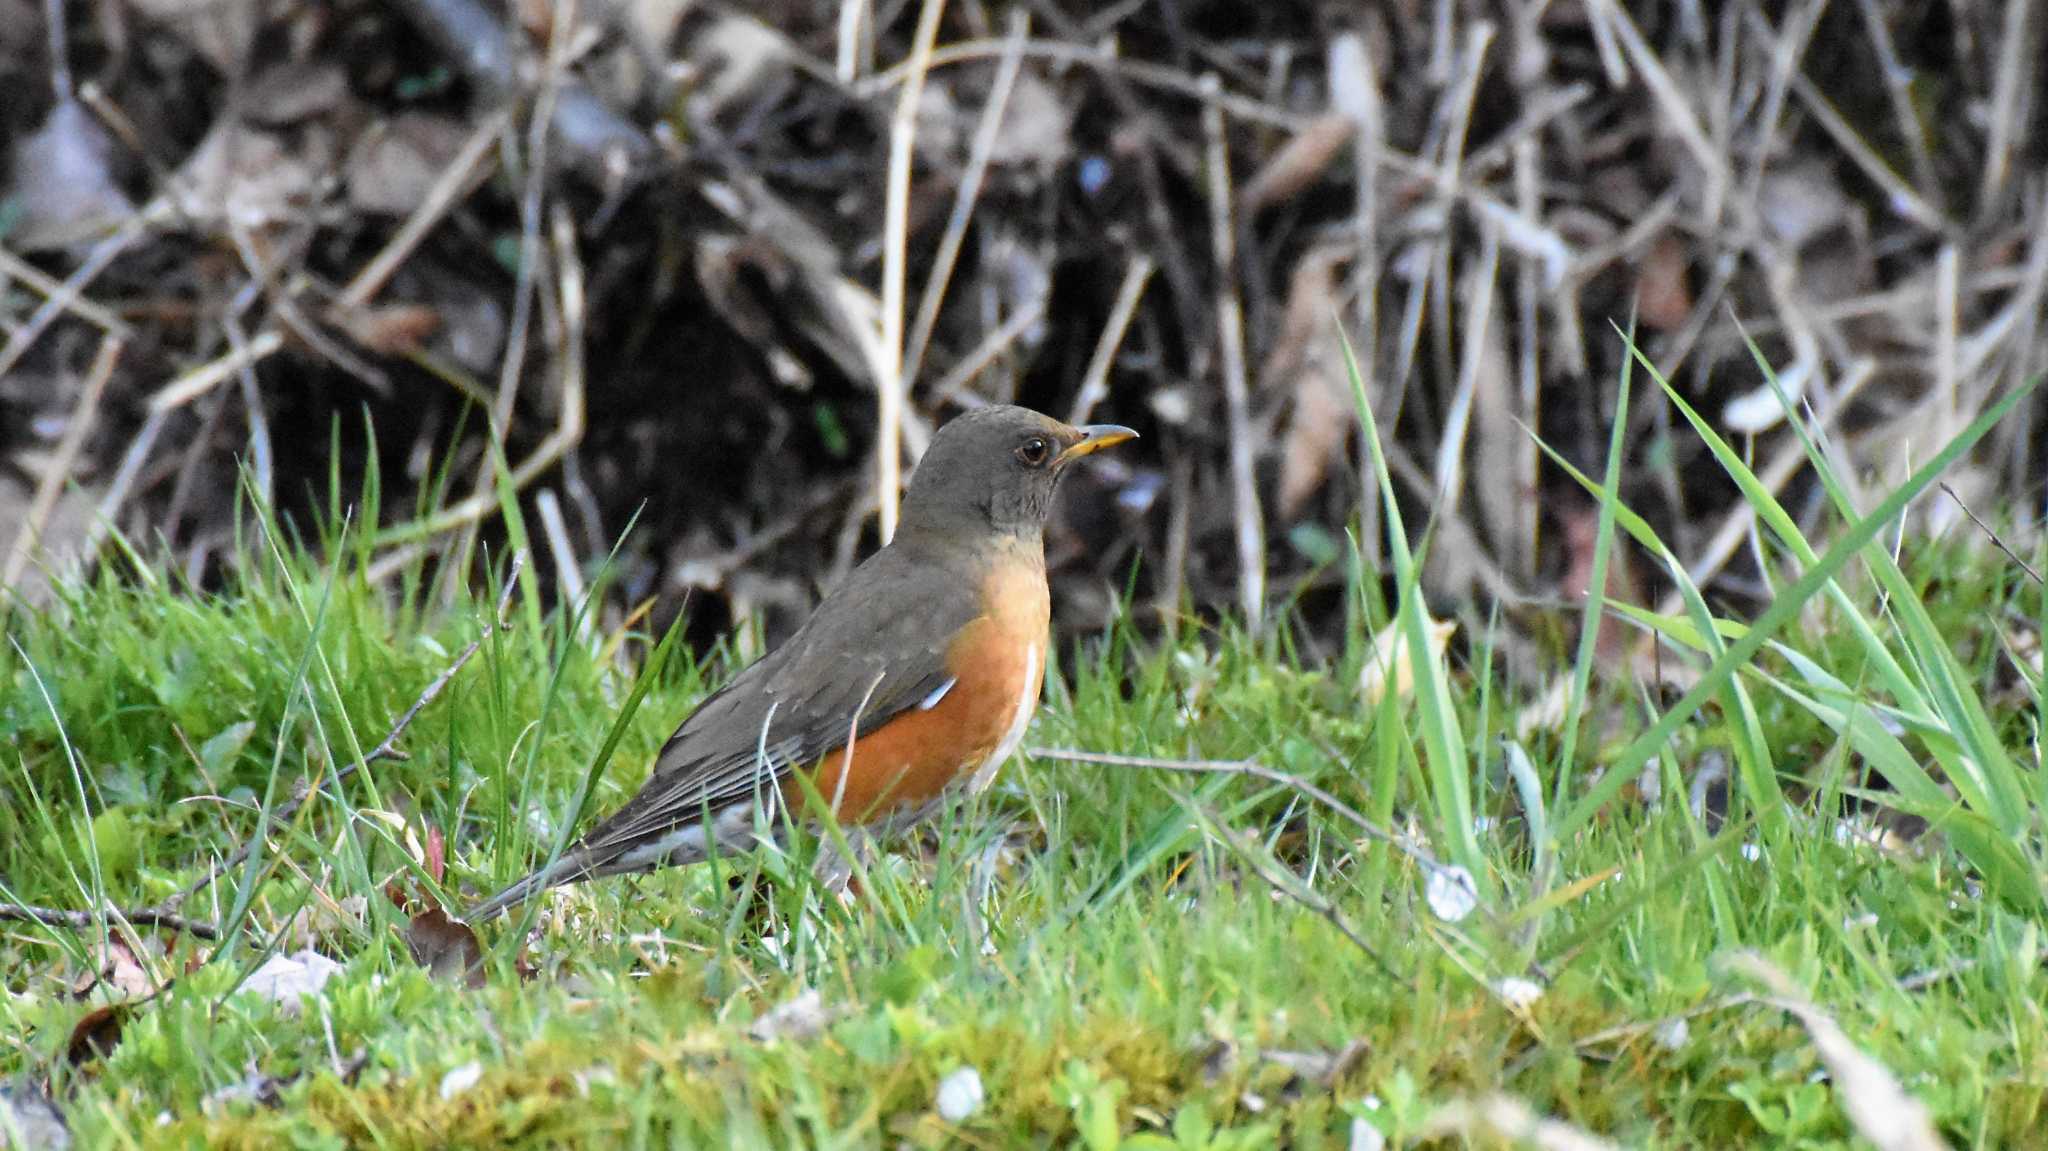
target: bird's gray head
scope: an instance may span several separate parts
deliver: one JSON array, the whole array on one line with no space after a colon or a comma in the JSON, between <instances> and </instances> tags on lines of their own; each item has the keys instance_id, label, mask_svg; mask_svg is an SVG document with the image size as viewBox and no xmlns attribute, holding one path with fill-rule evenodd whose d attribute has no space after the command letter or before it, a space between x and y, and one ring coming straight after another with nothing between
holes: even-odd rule
<instances>
[{"instance_id":1,"label":"bird's gray head","mask_svg":"<svg viewBox=\"0 0 2048 1151\"><path fill-rule=\"evenodd\" d=\"M979 536L990 531L1039 540L1059 478L1076 459L1137 437L1134 431L1114 424L1075 427L1026 408L1006 405L971 410L938 428L912 477L902 510L901 531L914 538L931 534Z\"/></svg>"}]
</instances>

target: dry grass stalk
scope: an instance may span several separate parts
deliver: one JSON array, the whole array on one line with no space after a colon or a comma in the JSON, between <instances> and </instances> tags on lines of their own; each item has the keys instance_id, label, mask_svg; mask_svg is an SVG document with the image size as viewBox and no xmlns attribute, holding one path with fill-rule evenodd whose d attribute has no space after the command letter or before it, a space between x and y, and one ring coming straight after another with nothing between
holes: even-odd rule
<instances>
[{"instance_id":1,"label":"dry grass stalk","mask_svg":"<svg viewBox=\"0 0 2048 1151\"><path fill-rule=\"evenodd\" d=\"M1128 261L1123 279L1078 391L1068 422L1078 425L1087 422L1095 406L1109 395L1108 380L1116 355L1157 264L1150 256L1140 252Z\"/></svg>"},{"instance_id":2,"label":"dry grass stalk","mask_svg":"<svg viewBox=\"0 0 2048 1151\"><path fill-rule=\"evenodd\" d=\"M1005 42L1013 47L1000 58L991 91L977 126L965 172L957 189L946 229L919 300L919 308L911 328L901 376L906 392L918 379L983 182L1001 130L1011 94L1021 70L1022 49L1029 27L1028 14L1019 8L1011 13L1010 32Z\"/></svg>"},{"instance_id":3,"label":"dry grass stalk","mask_svg":"<svg viewBox=\"0 0 2048 1151\"><path fill-rule=\"evenodd\" d=\"M1256 632L1263 616L1266 562L1263 517L1257 491L1241 307L1237 291L1238 268L1235 241L1234 203L1221 105L1213 101L1206 104L1202 116L1206 146L1216 286L1215 302L1229 449L1238 564L1239 607L1249 628ZM1211 72L1203 77L1204 90L1220 90L1220 79Z\"/></svg>"},{"instance_id":4,"label":"dry grass stalk","mask_svg":"<svg viewBox=\"0 0 2048 1151\"><path fill-rule=\"evenodd\" d=\"M876 491L881 541L891 540L897 523L901 483L903 409L908 388L904 373L904 312L908 258L909 202L918 109L945 0L923 0L906 76L890 124L890 148L885 203L880 321L880 360L877 377Z\"/></svg>"}]
</instances>

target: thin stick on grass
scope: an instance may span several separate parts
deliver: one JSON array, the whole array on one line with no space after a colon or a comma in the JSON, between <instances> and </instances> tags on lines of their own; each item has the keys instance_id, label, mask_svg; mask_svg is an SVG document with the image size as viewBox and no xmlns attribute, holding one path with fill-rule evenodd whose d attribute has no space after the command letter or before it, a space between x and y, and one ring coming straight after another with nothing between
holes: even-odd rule
<instances>
[{"instance_id":1,"label":"thin stick on grass","mask_svg":"<svg viewBox=\"0 0 2048 1151\"><path fill-rule=\"evenodd\" d=\"M338 787L363 767L379 761L407 758L397 745L419 714L445 691L454 678L494 634L508 625L509 607L526 559L523 553L514 553L510 570L505 578L494 618L485 624L476 637L428 684L410 706L399 715L381 742L359 759L334 771L331 782ZM261 826L232 853L212 865L205 874L152 911L168 913L214 884L220 877L243 863L269 828ZM295 785L292 796L267 815L266 824L279 827L286 826L316 790L304 778Z\"/></svg>"},{"instance_id":2,"label":"thin stick on grass","mask_svg":"<svg viewBox=\"0 0 2048 1151\"><path fill-rule=\"evenodd\" d=\"M15 585L30 559L97 416L103 394L125 346L120 336L105 334L52 459L38 483L0 574L0 594L10 603Z\"/></svg>"},{"instance_id":3,"label":"thin stick on grass","mask_svg":"<svg viewBox=\"0 0 2048 1151\"><path fill-rule=\"evenodd\" d=\"M1265 596L1265 547L1263 517L1256 486L1242 315L1237 289L1238 271L1231 181L1221 105L1212 101L1204 105L1203 117L1216 284L1215 295L1222 380L1229 447L1238 566L1239 605L1248 628L1255 634L1260 630ZM1221 80L1210 72L1201 80L1205 93L1221 92Z\"/></svg>"},{"instance_id":4,"label":"thin stick on grass","mask_svg":"<svg viewBox=\"0 0 2048 1151\"><path fill-rule=\"evenodd\" d=\"M1451 870L1425 850L1388 831L1334 795L1302 777L1268 767L1255 760L1215 760L1159 758L1047 748L1030 748L1026 754L1036 759L1198 774L1248 776L1289 788L1324 806L1355 826L1368 837L1391 846L1432 874Z\"/></svg>"},{"instance_id":5,"label":"thin stick on grass","mask_svg":"<svg viewBox=\"0 0 2048 1151\"><path fill-rule=\"evenodd\" d=\"M901 482L903 407L908 384L904 374L904 307L906 290L909 200L918 108L945 0L923 0L906 76L890 123L890 148L885 203L879 354L877 381L876 491L881 542L890 542L896 529Z\"/></svg>"},{"instance_id":6,"label":"thin stick on grass","mask_svg":"<svg viewBox=\"0 0 2048 1151\"><path fill-rule=\"evenodd\" d=\"M1363 953L1388 976L1398 981L1407 981L1384 956L1366 940L1333 903L1317 893L1299 877L1284 868L1269 869L1261 852L1255 850L1256 838L1247 831L1230 827L1213 810L1196 805L1194 809L1212 837L1252 870L1268 887L1322 918Z\"/></svg>"},{"instance_id":7,"label":"thin stick on grass","mask_svg":"<svg viewBox=\"0 0 2048 1151\"><path fill-rule=\"evenodd\" d=\"M901 375L906 393L918 378L978 196L999 137L1009 99L1021 69L1021 47L1028 31L1029 16L1021 7L1011 13L1009 43L1014 47L1002 56L972 144L968 163L956 192L947 227L922 292L904 357Z\"/></svg>"},{"instance_id":8,"label":"thin stick on grass","mask_svg":"<svg viewBox=\"0 0 2048 1151\"><path fill-rule=\"evenodd\" d=\"M127 909L110 906L97 911L56 909L22 904L0 903L0 921L24 921L81 931L96 931L105 920L124 921L131 926L163 928L208 940L219 939L218 929L210 923L185 917L159 908Z\"/></svg>"}]
</instances>

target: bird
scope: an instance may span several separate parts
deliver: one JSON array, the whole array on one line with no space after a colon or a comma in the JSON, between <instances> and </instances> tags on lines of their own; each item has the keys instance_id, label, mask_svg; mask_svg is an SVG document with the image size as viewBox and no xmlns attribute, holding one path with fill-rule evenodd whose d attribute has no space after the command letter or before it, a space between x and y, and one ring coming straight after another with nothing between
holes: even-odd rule
<instances>
[{"instance_id":1,"label":"bird","mask_svg":"<svg viewBox=\"0 0 2048 1151\"><path fill-rule=\"evenodd\" d=\"M815 822L817 801L840 823L888 834L930 815L956 790L984 790L1020 744L1043 689L1051 615L1042 536L1057 484L1075 461L1138 436L1121 425L1073 426L1019 405L993 405L962 413L939 427L911 476L894 537L848 574L795 633L701 702L664 743L641 790L547 865L476 905L463 919L479 924L553 886L695 863L712 854L749 850L785 814Z\"/></svg>"}]
</instances>

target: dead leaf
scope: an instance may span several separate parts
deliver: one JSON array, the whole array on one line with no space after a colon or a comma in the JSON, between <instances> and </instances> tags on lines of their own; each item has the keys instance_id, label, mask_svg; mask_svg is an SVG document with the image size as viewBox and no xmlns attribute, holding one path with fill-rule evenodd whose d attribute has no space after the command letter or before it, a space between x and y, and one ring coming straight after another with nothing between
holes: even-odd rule
<instances>
[{"instance_id":1,"label":"dead leaf","mask_svg":"<svg viewBox=\"0 0 2048 1151\"><path fill-rule=\"evenodd\" d=\"M430 189L447 167L457 159L473 130L453 117L422 113L402 114L365 133L350 152L344 167L348 201L360 211L398 216L409 215L424 202Z\"/></svg>"},{"instance_id":2,"label":"dead leaf","mask_svg":"<svg viewBox=\"0 0 2048 1151\"><path fill-rule=\"evenodd\" d=\"M1616 1144L1566 1122L1539 1115L1523 1100L1502 1094L1494 1094L1474 1100L1455 1100L1438 1108L1417 1134L1424 1140L1443 1139L1452 1136L1470 1137L1489 1134L1543 1151L1616 1151Z\"/></svg>"},{"instance_id":3,"label":"dead leaf","mask_svg":"<svg viewBox=\"0 0 2048 1151\"><path fill-rule=\"evenodd\" d=\"M18 216L6 239L11 248L27 252L62 249L103 235L134 215L134 205L113 179L110 168L113 144L96 118L76 100L58 101L41 127L15 143L10 165L11 178L0 201L11 201Z\"/></svg>"},{"instance_id":4,"label":"dead leaf","mask_svg":"<svg viewBox=\"0 0 2048 1151\"><path fill-rule=\"evenodd\" d=\"M1639 319L1649 329L1668 332L1679 330L1690 318L1695 303L1688 281L1689 261L1685 247L1676 235L1667 230L1654 242L1643 256L1637 279L1637 302Z\"/></svg>"},{"instance_id":5,"label":"dead leaf","mask_svg":"<svg viewBox=\"0 0 2048 1151\"><path fill-rule=\"evenodd\" d=\"M1291 403L1286 429L1280 440L1281 464L1278 507L1282 518L1293 519L1326 478L1331 462L1341 457L1355 421L1348 371L1342 361L1335 316L1337 270L1347 256L1338 246L1326 246L1306 252L1292 274L1281 336L1258 374L1262 386L1284 389Z\"/></svg>"},{"instance_id":6,"label":"dead leaf","mask_svg":"<svg viewBox=\"0 0 2048 1151\"><path fill-rule=\"evenodd\" d=\"M700 79L691 93L692 112L711 120L740 99L790 75L795 60L786 37L754 17L737 13L719 15L709 28L689 37L688 63ZM651 13L653 22L673 28L675 18L665 13Z\"/></svg>"},{"instance_id":7,"label":"dead leaf","mask_svg":"<svg viewBox=\"0 0 2048 1151\"><path fill-rule=\"evenodd\" d=\"M1350 115L1331 113L1318 118L1290 139L1266 161L1245 185L1240 195L1240 209L1246 216L1253 216L1270 206L1291 200L1319 180L1356 134L1356 123Z\"/></svg>"},{"instance_id":8,"label":"dead leaf","mask_svg":"<svg viewBox=\"0 0 2048 1151\"><path fill-rule=\"evenodd\" d=\"M1850 202L1840 186L1830 162L1816 159L1808 162L1773 165L1761 181L1758 193L1758 212L1769 230L1781 241L1795 249L1844 221Z\"/></svg>"},{"instance_id":9,"label":"dead leaf","mask_svg":"<svg viewBox=\"0 0 2048 1151\"><path fill-rule=\"evenodd\" d=\"M484 987L483 950L473 930L466 924L451 919L444 910L436 907L414 916L405 929L404 938L415 961L437 979L460 980L469 988Z\"/></svg>"},{"instance_id":10,"label":"dead leaf","mask_svg":"<svg viewBox=\"0 0 2048 1151\"><path fill-rule=\"evenodd\" d=\"M1948 1145L1936 1131L1925 1105L1908 1093L1892 1071L1858 1047L1833 1018L1809 1001L1784 972L1755 953L1744 953L1733 958L1730 966L1769 988L1775 1006L1792 1014L1805 1028L1828 1071L1833 1091L1853 1129L1881 1151L1946 1151Z\"/></svg>"},{"instance_id":11,"label":"dead leaf","mask_svg":"<svg viewBox=\"0 0 2048 1151\"><path fill-rule=\"evenodd\" d=\"M444 878L446 863L446 848L445 835L437 824L429 823L427 827L427 836L423 866L435 883L440 884Z\"/></svg>"},{"instance_id":12,"label":"dead leaf","mask_svg":"<svg viewBox=\"0 0 2048 1151\"><path fill-rule=\"evenodd\" d=\"M396 303L385 305L374 305L346 311L335 309L333 317L348 335L364 348L380 355L397 358L418 352L442 326L441 313L431 305Z\"/></svg>"},{"instance_id":13,"label":"dead leaf","mask_svg":"<svg viewBox=\"0 0 2048 1151\"><path fill-rule=\"evenodd\" d=\"M267 126L281 126L318 117L339 107L349 96L347 75L339 63L332 60L290 60L266 68L251 80L240 105L250 122Z\"/></svg>"},{"instance_id":14,"label":"dead leaf","mask_svg":"<svg viewBox=\"0 0 2048 1151\"><path fill-rule=\"evenodd\" d=\"M1397 702L1412 695L1414 684L1413 661L1407 652L1407 636L1398 619L1391 622L1376 635L1360 674L1360 693L1367 709L1377 707L1391 682ZM1455 621L1431 620L1427 621L1425 635L1428 660L1442 661L1447 644L1457 627Z\"/></svg>"},{"instance_id":15,"label":"dead leaf","mask_svg":"<svg viewBox=\"0 0 2048 1151\"><path fill-rule=\"evenodd\" d=\"M90 1010L74 1025L66 1046L66 1059L69 1064L77 1066L109 1055L118 1044L126 1023L132 1016L133 1004L122 1002L101 1005Z\"/></svg>"},{"instance_id":16,"label":"dead leaf","mask_svg":"<svg viewBox=\"0 0 2048 1151\"><path fill-rule=\"evenodd\" d=\"M1071 153L1070 129L1073 112L1051 85L1027 71L1019 74L1012 88L995 144L989 155L990 164L997 167L1026 164L1050 167L1063 163Z\"/></svg>"},{"instance_id":17,"label":"dead leaf","mask_svg":"<svg viewBox=\"0 0 2048 1151\"><path fill-rule=\"evenodd\" d=\"M292 955L272 954L243 984L240 991L280 1003L283 1014L291 1016L300 1012L303 999L320 995L328 981L343 970L343 965L316 951L306 949Z\"/></svg>"},{"instance_id":18,"label":"dead leaf","mask_svg":"<svg viewBox=\"0 0 2048 1151\"><path fill-rule=\"evenodd\" d=\"M1559 584L1559 596L1568 604L1582 604L1591 590L1596 547L1598 540L1599 508L1585 504L1579 504L1561 513L1563 541L1567 556L1567 569ZM1617 531L1609 552L1605 583L1605 599L1640 607L1644 597L1628 550ZM1619 670L1631 647L1632 630L1610 616L1603 618L1595 648L1597 661L1608 670Z\"/></svg>"},{"instance_id":19,"label":"dead leaf","mask_svg":"<svg viewBox=\"0 0 2048 1151\"><path fill-rule=\"evenodd\" d=\"M232 121L217 124L172 177L169 186L182 214L205 229L230 222L247 229L260 229L298 215L311 206L319 175L308 163L306 148L290 148L276 135Z\"/></svg>"}]
</instances>

